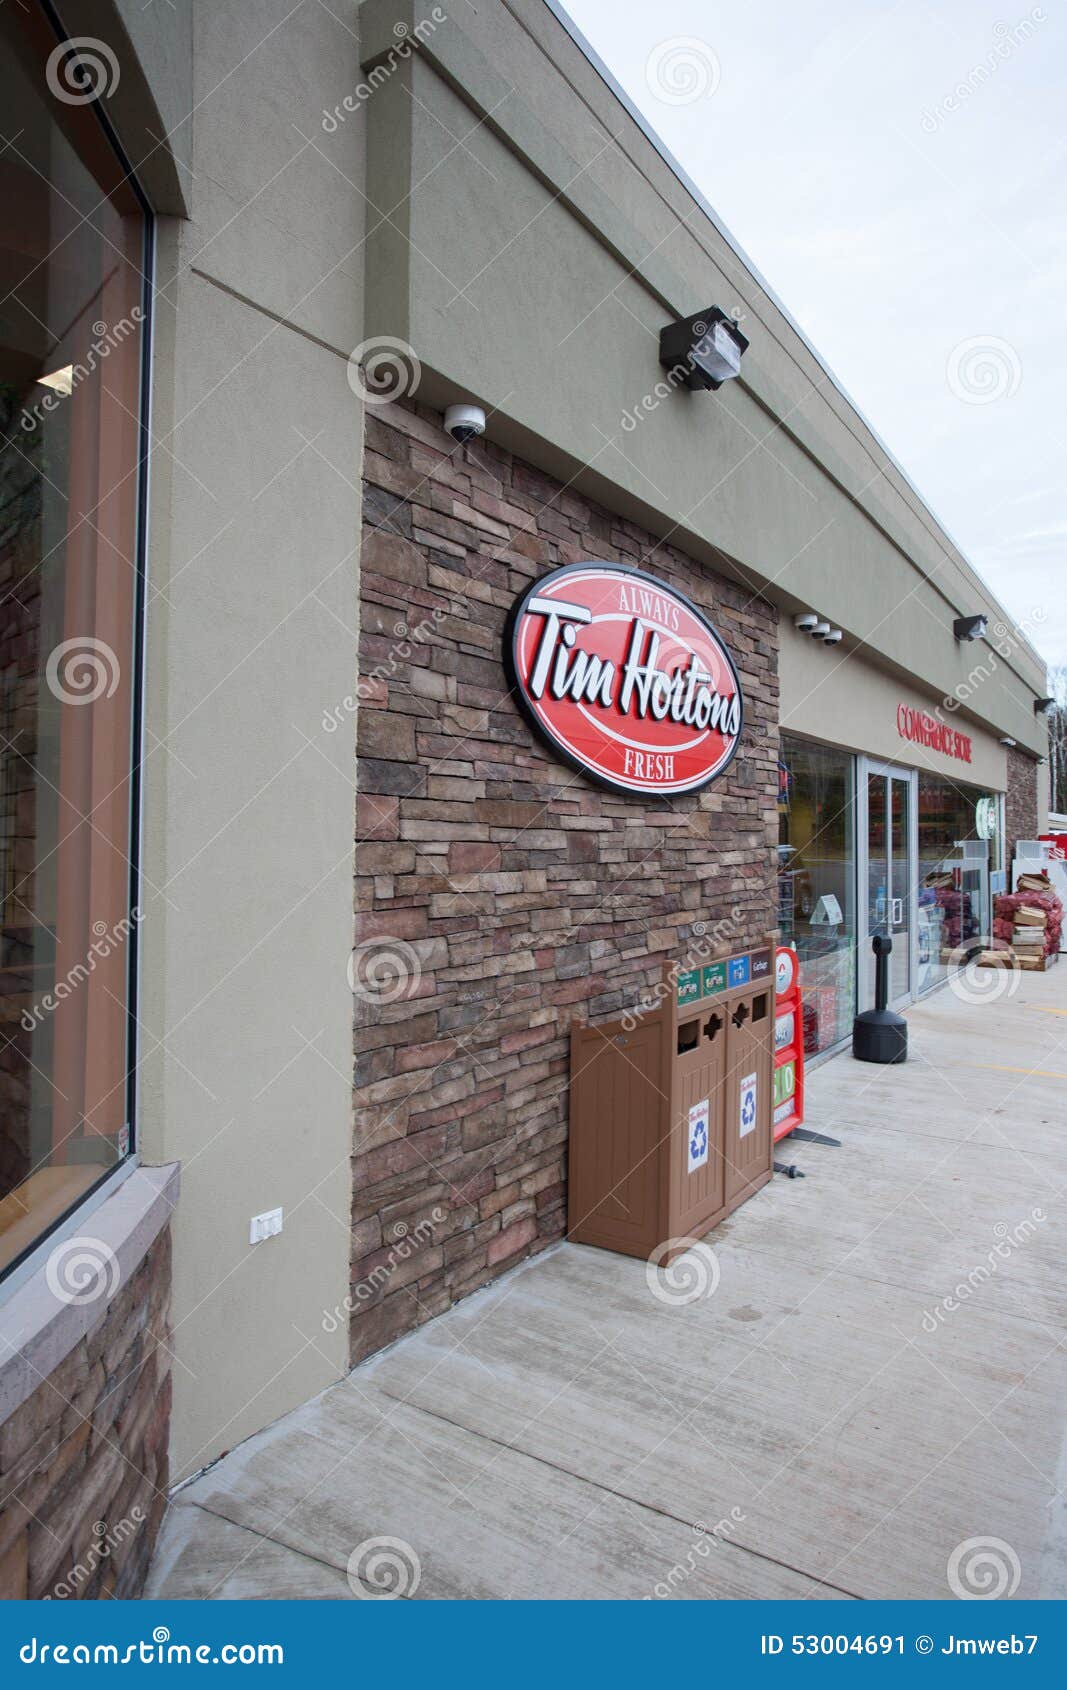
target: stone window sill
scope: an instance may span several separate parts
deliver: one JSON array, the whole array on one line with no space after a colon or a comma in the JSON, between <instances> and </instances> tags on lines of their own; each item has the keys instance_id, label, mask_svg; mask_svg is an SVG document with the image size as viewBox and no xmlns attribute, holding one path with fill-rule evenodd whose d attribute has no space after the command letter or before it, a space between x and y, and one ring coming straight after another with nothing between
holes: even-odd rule
<instances>
[{"instance_id":1,"label":"stone window sill","mask_svg":"<svg viewBox=\"0 0 1067 1690\"><path fill-rule=\"evenodd\" d=\"M59 1365L82 1338L99 1322L114 1294L129 1280L172 1215L179 1191L179 1166L175 1164L159 1167L135 1167L128 1177L80 1222L75 1237L91 1244L81 1253L73 1251L74 1238L57 1243L49 1255L0 1307L0 1424L7 1419ZM60 1252L72 1266L80 1253L83 1264L71 1275L65 1295ZM90 1265L88 1282L84 1276L86 1262L100 1264L95 1280ZM58 1292L48 1281L60 1280Z\"/></svg>"}]
</instances>

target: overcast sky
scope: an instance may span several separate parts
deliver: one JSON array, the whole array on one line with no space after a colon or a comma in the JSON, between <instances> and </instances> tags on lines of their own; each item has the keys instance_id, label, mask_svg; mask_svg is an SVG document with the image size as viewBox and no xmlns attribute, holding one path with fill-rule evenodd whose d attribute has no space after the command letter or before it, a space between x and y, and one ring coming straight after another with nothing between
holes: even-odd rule
<instances>
[{"instance_id":1,"label":"overcast sky","mask_svg":"<svg viewBox=\"0 0 1067 1690\"><path fill-rule=\"evenodd\" d=\"M571 16L792 314L958 544L1050 663L1067 663L1067 360L1064 352L1067 284L1067 0L1031 7L987 0L746 0L728 7L703 0L566 0Z\"/></svg>"}]
</instances>

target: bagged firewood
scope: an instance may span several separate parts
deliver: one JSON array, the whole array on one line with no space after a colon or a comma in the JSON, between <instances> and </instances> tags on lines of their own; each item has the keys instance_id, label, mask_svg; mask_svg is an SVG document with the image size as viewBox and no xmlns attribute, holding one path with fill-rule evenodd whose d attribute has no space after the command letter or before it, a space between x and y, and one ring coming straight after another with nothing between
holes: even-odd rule
<instances>
[{"instance_id":1,"label":"bagged firewood","mask_svg":"<svg viewBox=\"0 0 1067 1690\"><path fill-rule=\"evenodd\" d=\"M1027 905L1021 905L1015 912L1014 918L1016 926L1031 926L1039 928L1046 927L1048 920L1048 915L1045 910Z\"/></svg>"},{"instance_id":2,"label":"bagged firewood","mask_svg":"<svg viewBox=\"0 0 1067 1690\"><path fill-rule=\"evenodd\" d=\"M1001 894L996 897L994 908L994 932L1003 932L1003 924L1011 924L1011 937L1024 931L1036 933L1040 937L1042 955L1047 956L1058 952L1063 919L1063 909L1060 899L1049 887L1024 889L1020 884L1020 889L1011 894ZM1044 926L1036 926L1031 924L1034 913L1044 916ZM1043 876L1020 877L1021 882L1027 878L1045 880ZM1029 911L1029 919L1020 917L1023 910Z\"/></svg>"},{"instance_id":3,"label":"bagged firewood","mask_svg":"<svg viewBox=\"0 0 1067 1690\"><path fill-rule=\"evenodd\" d=\"M1024 892L1053 893L1052 884L1048 876L1042 872L1021 873L1018 880L1017 892Z\"/></svg>"}]
</instances>

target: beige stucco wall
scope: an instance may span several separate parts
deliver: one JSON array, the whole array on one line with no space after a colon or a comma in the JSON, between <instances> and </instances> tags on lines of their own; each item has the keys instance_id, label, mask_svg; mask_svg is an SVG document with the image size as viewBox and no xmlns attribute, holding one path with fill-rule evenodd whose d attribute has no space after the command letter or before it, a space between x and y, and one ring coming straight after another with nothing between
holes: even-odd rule
<instances>
[{"instance_id":1,"label":"beige stucco wall","mask_svg":"<svg viewBox=\"0 0 1067 1690\"><path fill-rule=\"evenodd\" d=\"M998 793L1006 788L1007 754L996 738L964 711L947 708L943 699L879 668L859 654L824 645L795 630L790 617L781 618L779 656L781 729L914 768L936 772L962 783ZM925 712L971 739L971 762L903 738L898 731L897 713L900 704Z\"/></svg>"},{"instance_id":2,"label":"beige stucco wall","mask_svg":"<svg viewBox=\"0 0 1067 1690\"><path fill-rule=\"evenodd\" d=\"M367 331L406 337L423 363L423 393L433 404L466 394L492 408L488 433L712 563L728 557L738 575L790 610L813 608L940 696L965 680L974 656L950 636L953 615L986 611L995 622L1003 613L784 316L687 191L542 0L512 0L512 4L456 9L425 40L416 58L380 89L369 111L372 196L394 204L401 179L404 226L373 231L368 244ZM673 391L631 428L625 421L662 380L657 335L664 322L714 304L740 310L751 344L738 379L716 394ZM1019 684L989 686L974 706L993 731L1037 747L1042 736L1026 692L1044 687L1043 665L1022 639L1006 666ZM387 54L398 22L412 26L424 12L406 0L368 0L363 9L365 66Z\"/></svg>"},{"instance_id":3,"label":"beige stucco wall","mask_svg":"<svg viewBox=\"0 0 1067 1690\"><path fill-rule=\"evenodd\" d=\"M160 219L148 577L145 816L141 1007L140 1146L146 1161L181 1161L183 1190L174 1225L174 1476L197 1468L342 1374L348 1361L344 1323L320 1324L348 1292L352 999L346 972L352 941L354 725L350 712L327 734L322 717L353 692L355 678L361 410L346 378L346 359L360 338L363 216L361 119L327 136L320 116L358 81L357 7L292 9L284 0L262 0L254 7L194 5L191 158L190 220ZM283 1207L283 1234L251 1248L249 1218ZM147 63L161 61L154 34Z\"/></svg>"}]
</instances>

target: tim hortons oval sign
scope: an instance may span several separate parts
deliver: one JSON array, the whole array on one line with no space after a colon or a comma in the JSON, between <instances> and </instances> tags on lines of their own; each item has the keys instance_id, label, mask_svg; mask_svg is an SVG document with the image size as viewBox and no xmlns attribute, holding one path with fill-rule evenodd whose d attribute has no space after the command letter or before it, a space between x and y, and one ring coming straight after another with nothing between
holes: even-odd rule
<instances>
[{"instance_id":1,"label":"tim hortons oval sign","mask_svg":"<svg viewBox=\"0 0 1067 1690\"><path fill-rule=\"evenodd\" d=\"M737 749L744 719L740 680L729 653L703 613L681 593L635 567L590 561L557 569L532 585L513 606L505 636L505 658L514 695L533 726L558 756L605 787L630 794L668 795L697 791L724 771Z\"/></svg>"}]
</instances>

